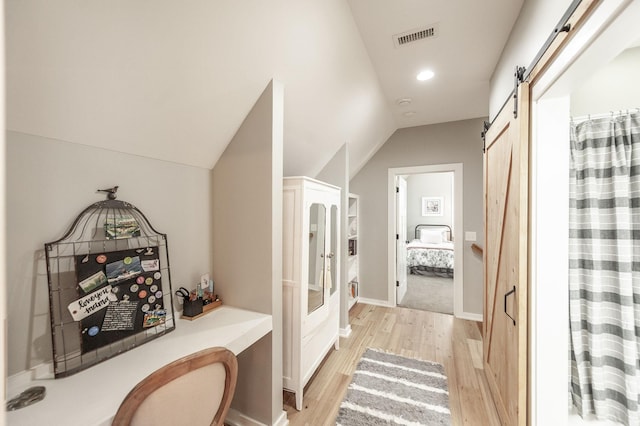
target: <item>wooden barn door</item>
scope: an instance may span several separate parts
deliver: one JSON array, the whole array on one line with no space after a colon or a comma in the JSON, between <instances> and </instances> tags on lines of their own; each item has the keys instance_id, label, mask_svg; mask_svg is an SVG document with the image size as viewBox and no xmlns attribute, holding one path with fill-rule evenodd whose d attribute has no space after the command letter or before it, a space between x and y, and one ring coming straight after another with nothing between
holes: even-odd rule
<instances>
[{"instance_id":1,"label":"wooden barn door","mask_svg":"<svg viewBox=\"0 0 640 426\"><path fill-rule=\"evenodd\" d=\"M517 118L510 103L503 108L485 135L484 175L485 221L484 277L484 370L499 414L503 425L527 425L527 337L528 222L529 84L525 82L519 85L515 105Z\"/></svg>"}]
</instances>

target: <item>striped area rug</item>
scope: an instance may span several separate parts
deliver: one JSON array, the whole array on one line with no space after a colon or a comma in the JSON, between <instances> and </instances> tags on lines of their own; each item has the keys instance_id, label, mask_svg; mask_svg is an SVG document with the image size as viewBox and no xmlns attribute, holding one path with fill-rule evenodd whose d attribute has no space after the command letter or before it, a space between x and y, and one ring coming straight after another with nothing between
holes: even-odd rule
<instances>
[{"instance_id":1,"label":"striped area rug","mask_svg":"<svg viewBox=\"0 0 640 426\"><path fill-rule=\"evenodd\" d=\"M447 379L443 366L437 363L412 359L374 349L368 348L359 362L346 395L340 406L336 424L341 426L372 425L450 425L451 421L449 408Z\"/></svg>"}]
</instances>

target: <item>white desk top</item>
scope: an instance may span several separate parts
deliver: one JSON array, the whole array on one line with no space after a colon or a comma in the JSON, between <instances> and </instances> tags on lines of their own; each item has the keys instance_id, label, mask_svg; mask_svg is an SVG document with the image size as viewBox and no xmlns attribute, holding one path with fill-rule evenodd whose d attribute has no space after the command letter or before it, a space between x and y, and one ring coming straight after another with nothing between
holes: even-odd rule
<instances>
[{"instance_id":1,"label":"white desk top","mask_svg":"<svg viewBox=\"0 0 640 426\"><path fill-rule=\"evenodd\" d=\"M194 321L178 320L175 330L159 338L66 378L37 380L13 385L9 377L7 397L11 398L31 386L41 385L46 387L46 398L29 407L6 413L7 425L58 425L71 426L110 425L113 417L123 399L136 384L157 369L179 358L206 348L216 346L226 347L237 355L272 330L272 316L224 306Z\"/></svg>"}]
</instances>

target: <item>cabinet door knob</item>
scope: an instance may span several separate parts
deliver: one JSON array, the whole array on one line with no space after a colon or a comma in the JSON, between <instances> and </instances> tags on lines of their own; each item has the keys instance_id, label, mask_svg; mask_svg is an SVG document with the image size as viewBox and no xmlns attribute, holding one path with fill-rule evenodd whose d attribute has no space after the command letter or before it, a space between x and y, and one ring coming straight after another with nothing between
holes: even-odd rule
<instances>
[{"instance_id":1,"label":"cabinet door knob","mask_svg":"<svg viewBox=\"0 0 640 426\"><path fill-rule=\"evenodd\" d=\"M329 253L325 256L328 258L332 258L334 257L334 253Z\"/></svg>"}]
</instances>

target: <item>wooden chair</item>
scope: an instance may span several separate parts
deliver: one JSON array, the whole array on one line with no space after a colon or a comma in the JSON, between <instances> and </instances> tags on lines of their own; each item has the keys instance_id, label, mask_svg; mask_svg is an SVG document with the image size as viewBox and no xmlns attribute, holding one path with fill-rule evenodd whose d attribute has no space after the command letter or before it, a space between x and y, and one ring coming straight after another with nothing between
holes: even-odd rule
<instances>
[{"instance_id":1,"label":"wooden chair","mask_svg":"<svg viewBox=\"0 0 640 426\"><path fill-rule=\"evenodd\" d=\"M181 358L155 371L135 386L124 399L115 416L112 424L116 426L143 425L209 425L222 426L232 400L237 380L237 359L231 351L221 347L213 347Z\"/></svg>"}]
</instances>

